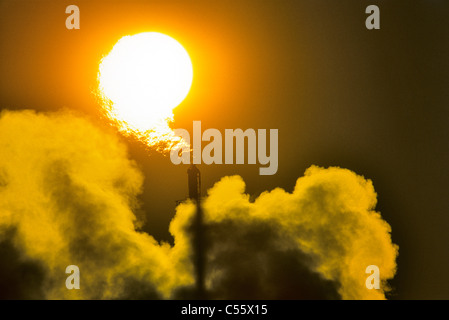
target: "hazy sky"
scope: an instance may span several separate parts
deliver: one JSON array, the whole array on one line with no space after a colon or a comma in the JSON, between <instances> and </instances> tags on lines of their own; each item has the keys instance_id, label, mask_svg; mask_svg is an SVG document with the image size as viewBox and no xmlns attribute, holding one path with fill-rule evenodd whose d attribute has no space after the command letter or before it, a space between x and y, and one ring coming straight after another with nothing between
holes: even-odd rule
<instances>
[{"instance_id":1,"label":"hazy sky","mask_svg":"<svg viewBox=\"0 0 449 320\"><path fill-rule=\"evenodd\" d=\"M104 125L94 93L99 61L122 36L147 31L163 32L178 40L190 54L194 70L193 86L186 99L175 111L174 128L191 129L193 120L201 120L203 128L232 129L236 128L279 129L279 170L274 176L259 176L259 165L200 165L204 192L225 176L239 174L246 183L246 192L254 197L264 191L280 187L291 193L297 181L311 165L346 168L372 181L378 200L376 209L392 227L392 241L399 246L398 271L391 283L393 290L391 299L449 298L448 200L449 78L449 26L447 22L449 3L443 0L389 1L326 1L322 0L280 1L74 1L46 1L0 0L0 108L12 110L31 109L39 111L72 110L100 127ZM144 174L141 214L147 217L143 229L159 240L173 241L167 227L175 213L176 201L187 196L187 166L174 166L168 157L146 149L142 143L122 137L129 149L130 156ZM378 4L381 14L381 29L369 31L365 28L365 7L370 4ZM80 30L67 30L65 8L71 4L78 4L81 14ZM1 257L0 277L7 277L7 261Z\"/></svg>"}]
</instances>

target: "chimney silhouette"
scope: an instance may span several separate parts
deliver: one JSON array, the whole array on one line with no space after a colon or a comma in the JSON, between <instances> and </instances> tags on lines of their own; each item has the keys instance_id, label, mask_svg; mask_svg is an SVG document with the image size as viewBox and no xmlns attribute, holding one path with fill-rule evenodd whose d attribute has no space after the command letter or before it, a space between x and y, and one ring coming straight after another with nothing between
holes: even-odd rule
<instances>
[{"instance_id":1,"label":"chimney silhouette","mask_svg":"<svg viewBox=\"0 0 449 320\"><path fill-rule=\"evenodd\" d=\"M189 198L195 202L196 206L196 214L192 225L193 259L195 269L197 290L196 295L196 299L206 299L204 280L205 276L205 241L204 237L203 214L201 204L201 175L199 170L191 160L191 164L187 171L188 177Z\"/></svg>"},{"instance_id":2,"label":"chimney silhouette","mask_svg":"<svg viewBox=\"0 0 449 320\"><path fill-rule=\"evenodd\" d=\"M187 171L188 176L188 180L189 198L196 201L198 203L199 199L201 195L201 175L199 169L193 164L191 164Z\"/></svg>"}]
</instances>

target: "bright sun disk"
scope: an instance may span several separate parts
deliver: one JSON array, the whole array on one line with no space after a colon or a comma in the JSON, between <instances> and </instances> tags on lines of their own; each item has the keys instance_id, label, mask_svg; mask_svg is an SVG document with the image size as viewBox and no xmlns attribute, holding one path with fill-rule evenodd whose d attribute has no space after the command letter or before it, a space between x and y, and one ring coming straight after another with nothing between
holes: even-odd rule
<instances>
[{"instance_id":1,"label":"bright sun disk","mask_svg":"<svg viewBox=\"0 0 449 320\"><path fill-rule=\"evenodd\" d=\"M191 87L193 76L192 64L189 55L179 42L169 36L155 32L147 32L121 38L115 45L109 54L102 59L99 69L99 87L102 97L108 101L108 116L113 120L121 124L123 130L130 130L142 134L150 130L154 131L158 128L169 130L167 122L173 119L173 109L180 104L187 95Z\"/></svg>"}]
</instances>

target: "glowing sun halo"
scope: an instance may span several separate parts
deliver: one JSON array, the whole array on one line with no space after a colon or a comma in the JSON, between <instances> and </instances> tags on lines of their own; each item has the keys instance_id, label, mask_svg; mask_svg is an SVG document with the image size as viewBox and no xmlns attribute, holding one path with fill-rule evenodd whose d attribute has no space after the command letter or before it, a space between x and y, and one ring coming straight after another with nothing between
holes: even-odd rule
<instances>
[{"instance_id":1,"label":"glowing sun halo","mask_svg":"<svg viewBox=\"0 0 449 320\"><path fill-rule=\"evenodd\" d=\"M164 34L153 32L147 32L121 38L115 45L109 54L102 59L99 69L99 87L102 97L109 100L108 116L130 130L143 133L149 130L154 130L162 125L169 129L167 124L173 117L173 109L180 104L187 95L190 89L193 77L192 63L186 50L174 39Z\"/></svg>"}]
</instances>

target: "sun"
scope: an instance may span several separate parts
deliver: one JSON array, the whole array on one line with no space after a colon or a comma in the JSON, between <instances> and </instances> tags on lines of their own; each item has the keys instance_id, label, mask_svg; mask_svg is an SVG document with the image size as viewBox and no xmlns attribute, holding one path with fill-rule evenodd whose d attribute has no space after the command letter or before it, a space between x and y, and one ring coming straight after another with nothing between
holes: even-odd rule
<instances>
[{"instance_id":1,"label":"sun","mask_svg":"<svg viewBox=\"0 0 449 320\"><path fill-rule=\"evenodd\" d=\"M181 103L189 92L193 78L193 70L191 61L187 52L180 43L165 34L154 32L146 32L130 36L125 36L118 41L108 55L103 58L100 64L98 73L99 87L102 97L109 100L108 116L135 131L145 132L163 124L173 119L173 109Z\"/></svg>"}]
</instances>

